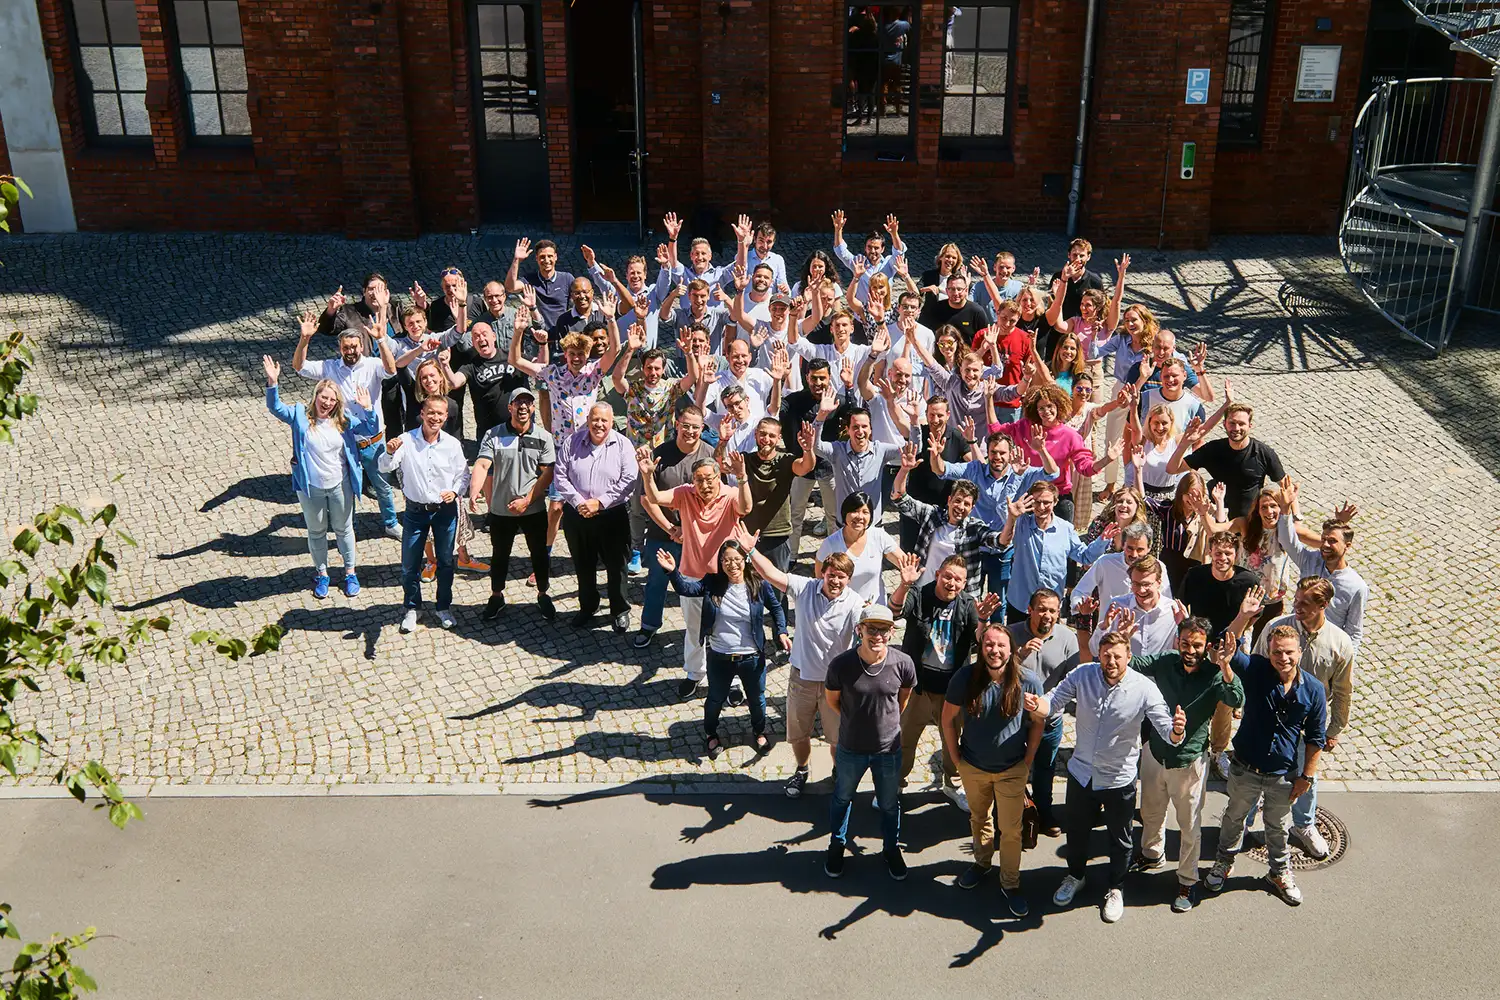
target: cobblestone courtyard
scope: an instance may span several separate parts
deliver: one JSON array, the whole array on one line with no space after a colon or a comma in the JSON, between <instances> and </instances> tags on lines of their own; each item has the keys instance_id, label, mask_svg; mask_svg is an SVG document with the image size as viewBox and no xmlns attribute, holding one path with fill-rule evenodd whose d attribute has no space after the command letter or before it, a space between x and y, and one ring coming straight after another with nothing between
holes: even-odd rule
<instances>
[{"instance_id":1,"label":"cobblestone courtyard","mask_svg":"<svg viewBox=\"0 0 1500 1000\"><path fill-rule=\"evenodd\" d=\"M294 314L379 268L402 293L414 279L434 289L439 268L456 263L474 280L503 275L514 237L436 236L397 245L269 236L18 237L0 244L0 318L36 338L39 364L27 387L41 397L40 415L22 425L16 447L3 449L6 524L16 526L50 504L114 501L140 548L125 551L113 593L124 610L170 614L174 630L122 669L95 671L88 686L62 685L26 703L67 754L99 756L123 782L274 784L577 781L625 782L651 776L775 777L791 767L784 745L759 762L738 745L712 763L699 757L701 702L677 703L682 622L673 605L655 647L639 652L608 629L573 631L571 575L556 581L560 618L549 626L534 611L517 558L507 613L497 624L478 620L488 582L462 573L456 587L457 630L399 634L399 543L375 536L374 503L363 500L357 520L362 595L313 599L304 532L287 470L289 434L264 408L259 355L288 359L296 341ZM1351 730L1323 767L1330 778L1500 779L1500 644L1492 621L1500 599L1496 538L1500 461L1492 410L1500 389L1493 335L1474 330L1440 361L1409 348L1362 304L1344 279L1328 240L1231 239L1200 255L1136 252L1126 301L1146 301L1183 340L1209 342L1211 373L1257 407L1256 434L1276 445L1314 515L1348 499L1361 507L1353 562L1371 589ZM231 664L187 643L199 627L250 635L270 621L288 629L279 653ZM1058 235L959 239L966 252L1013 248L1023 268L1056 269L1066 244ZM770 677L772 731L779 735L785 666ZM815 240L784 237L779 247L795 269ZM911 236L913 262L927 265L942 238ZM731 744L745 741L744 710L728 710L724 730ZM287 373L288 397L303 402L311 387ZM1094 266L1108 273L1114 250L1099 249ZM583 270L569 242L560 266ZM617 267L624 251L599 249Z\"/></svg>"}]
</instances>

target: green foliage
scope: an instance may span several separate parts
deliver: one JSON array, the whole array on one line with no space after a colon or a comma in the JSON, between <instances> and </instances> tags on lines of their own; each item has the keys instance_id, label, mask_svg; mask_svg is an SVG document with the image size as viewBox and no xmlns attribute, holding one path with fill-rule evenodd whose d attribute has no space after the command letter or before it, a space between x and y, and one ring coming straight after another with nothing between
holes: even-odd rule
<instances>
[{"instance_id":1,"label":"green foliage","mask_svg":"<svg viewBox=\"0 0 1500 1000\"><path fill-rule=\"evenodd\" d=\"M98 989L93 979L73 961L73 952L83 950L96 936L96 928L90 927L78 934L67 936L54 935L47 943L31 942L22 947L9 970L0 971L0 995L10 1000L60 1000L79 997L83 992L94 992ZM11 906L0 902L0 938L19 939L19 932L10 919Z\"/></svg>"},{"instance_id":2,"label":"green foliage","mask_svg":"<svg viewBox=\"0 0 1500 1000\"><path fill-rule=\"evenodd\" d=\"M20 195L24 193L28 198L33 196L31 191L23 180L11 175L0 175L0 230L10 232L9 218L18 206Z\"/></svg>"}]
</instances>

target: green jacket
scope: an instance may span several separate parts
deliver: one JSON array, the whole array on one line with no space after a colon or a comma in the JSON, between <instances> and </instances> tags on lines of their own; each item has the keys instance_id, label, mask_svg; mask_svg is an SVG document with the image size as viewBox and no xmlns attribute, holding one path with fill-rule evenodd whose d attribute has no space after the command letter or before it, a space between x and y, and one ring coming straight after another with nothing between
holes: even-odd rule
<instances>
[{"instance_id":1,"label":"green jacket","mask_svg":"<svg viewBox=\"0 0 1500 1000\"><path fill-rule=\"evenodd\" d=\"M1149 734L1150 752L1168 769L1187 767L1203 753L1209 738L1212 718L1220 701L1232 708L1244 706L1245 698L1242 683L1236 674L1230 682L1225 682L1218 668L1206 656L1192 674L1183 669L1181 654L1174 651L1132 658L1129 668L1155 680L1169 709L1174 712L1180 705L1186 714L1186 736L1178 747L1167 743L1152 729Z\"/></svg>"}]
</instances>

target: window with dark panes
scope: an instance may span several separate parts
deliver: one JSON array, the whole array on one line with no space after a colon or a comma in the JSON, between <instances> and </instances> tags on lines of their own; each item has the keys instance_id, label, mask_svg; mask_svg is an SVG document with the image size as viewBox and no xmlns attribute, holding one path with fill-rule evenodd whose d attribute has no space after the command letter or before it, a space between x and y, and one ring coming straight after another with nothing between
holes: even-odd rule
<instances>
[{"instance_id":1,"label":"window with dark panes","mask_svg":"<svg viewBox=\"0 0 1500 1000\"><path fill-rule=\"evenodd\" d=\"M145 102L146 74L134 0L72 0L69 6L77 59L79 92L91 140L103 142L138 143L149 142L151 128Z\"/></svg>"},{"instance_id":2,"label":"window with dark panes","mask_svg":"<svg viewBox=\"0 0 1500 1000\"><path fill-rule=\"evenodd\" d=\"M948 6L944 63L944 88L941 150L945 156L960 157L965 149L998 148L1008 144L1010 117L1009 113L1015 9L1013 4Z\"/></svg>"},{"instance_id":3,"label":"window with dark panes","mask_svg":"<svg viewBox=\"0 0 1500 1000\"><path fill-rule=\"evenodd\" d=\"M1226 144L1251 144L1259 142L1263 125L1271 43L1273 0L1231 0L1229 42L1221 104L1219 142Z\"/></svg>"},{"instance_id":4,"label":"window with dark panes","mask_svg":"<svg viewBox=\"0 0 1500 1000\"><path fill-rule=\"evenodd\" d=\"M190 129L194 140L235 143L246 142L252 134L248 105L248 81L237 0L175 0L173 10L179 57Z\"/></svg>"},{"instance_id":5,"label":"window with dark panes","mask_svg":"<svg viewBox=\"0 0 1500 1000\"><path fill-rule=\"evenodd\" d=\"M846 7L845 60L845 150L903 153L911 144L918 41L915 6L904 4L871 4Z\"/></svg>"},{"instance_id":6,"label":"window with dark panes","mask_svg":"<svg viewBox=\"0 0 1500 1000\"><path fill-rule=\"evenodd\" d=\"M478 7L479 50L482 78L482 109L486 139L536 139L540 134L539 88L528 42L534 35L533 19L538 15L535 6L515 4L484 4Z\"/></svg>"}]
</instances>

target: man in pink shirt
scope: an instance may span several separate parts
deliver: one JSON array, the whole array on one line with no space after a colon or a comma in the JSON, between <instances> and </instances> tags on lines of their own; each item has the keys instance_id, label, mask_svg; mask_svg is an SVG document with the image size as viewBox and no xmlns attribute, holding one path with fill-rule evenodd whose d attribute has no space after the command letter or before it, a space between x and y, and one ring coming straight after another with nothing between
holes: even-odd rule
<instances>
[{"instance_id":1,"label":"man in pink shirt","mask_svg":"<svg viewBox=\"0 0 1500 1000\"><path fill-rule=\"evenodd\" d=\"M681 576L697 581L718 570L718 553L725 541L729 540L740 518L751 511L753 502L742 453L730 452L726 462L739 485L734 489L724 484L718 463L711 459L698 460L691 468L691 482L665 493L657 488L654 475L656 463L650 448L643 447L636 452L645 499L660 507L676 510L681 520L682 551L678 562ZM700 633L702 598L682 597L680 601L685 623L684 660L688 679L698 683L706 677L706 656Z\"/></svg>"}]
</instances>

